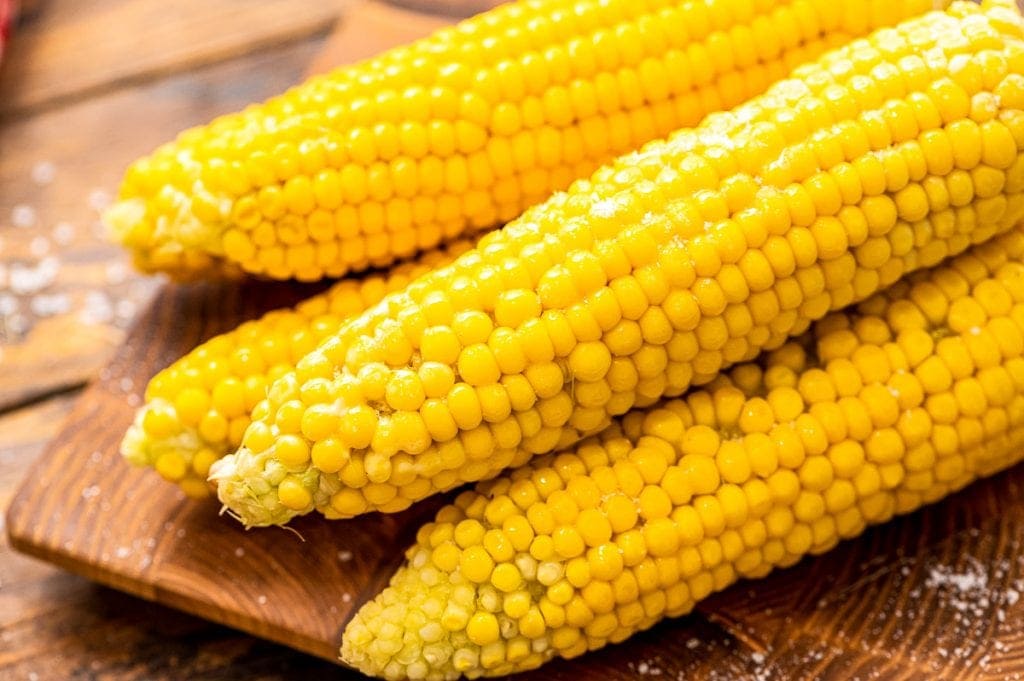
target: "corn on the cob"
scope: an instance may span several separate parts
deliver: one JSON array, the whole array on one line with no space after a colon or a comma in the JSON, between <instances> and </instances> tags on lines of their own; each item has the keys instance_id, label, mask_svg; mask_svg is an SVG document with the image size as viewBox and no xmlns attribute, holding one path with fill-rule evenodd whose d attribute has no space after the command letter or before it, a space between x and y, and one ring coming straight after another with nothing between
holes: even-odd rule
<instances>
[{"instance_id":1,"label":"corn on the cob","mask_svg":"<svg viewBox=\"0 0 1024 681\"><path fill-rule=\"evenodd\" d=\"M393 679L453 679L459 676L501 675L535 667L554 656L571 657L625 638L665 617L688 613L697 601L743 577L758 577L861 533L866 526L906 513L1024 458L1024 229L1019 228L945 265L919 274L847 312L827 317L801 342L790 342L757 363L740 365L705 388L645 412L632 412L604 433L563 454L548 456L463 494L422 529L390 587L359 611L343 635L342 658L366 673Z\"/></svg>"},{"instance_id":2,"label":"corn on the cob","mask_svg":"<svg viewBox=\"0 0 1024 681\"><path fill-rule=\"evenodd\" d=\"M138 267L187 277L216 266L281 278L313 279L386 264L475 229L494 226L594 170L601 163L761 91L798 64L839 43L929 9L933 0L530 0L505 6L378 57L312 80L275 99L186 132L128 169L118 202L107 218L115 237L133 251Z\"/></svg>"},{"instance_id":3,"label":"corn on the cob","mask_svg":"<svg viewBox=\"0 0 1024 681\"><path fill-rule=\"evenodd\" d=\"M207 341L153 377L146 388L145 401L120 445L123 456L135 465L154 467L165 479L178 484L191 497L205 497L211 490L206 478L212 463L237 448L250 421L249 415L273 381L293 370L296 362L323 339L336 331L345 319L357 315L426 272L446 264L473 246L469 240L461 240L398 266L388 273L371 275L360 280L345 280L291 309L278 309Z\"/></svg>"},{"instance_id":4,"label":"corn on the cob","mask_svg":"<svg viewBox=\"0 0 1024 681\"><path fill-rule=\"evenodd\" d=\"M564 447L607 426L612 417L712 379L720 369L780 344L832 310L862 300L907 272L936 263L1017 224L1024 208L1024 44L1020 17L1010 5L961 2L830 53L731 113L713 114L699 127L649 145L535 208L448 266L425 276L344 326L275 384L257 409L238 453L222 460L214 471L221 500L249 525L275 524L315 508L335 518L375 510L394 512L431 493L492 476L535 455ZM306 385L323 386L314 398L303 393Z\"/></svg>"}]
</instances>

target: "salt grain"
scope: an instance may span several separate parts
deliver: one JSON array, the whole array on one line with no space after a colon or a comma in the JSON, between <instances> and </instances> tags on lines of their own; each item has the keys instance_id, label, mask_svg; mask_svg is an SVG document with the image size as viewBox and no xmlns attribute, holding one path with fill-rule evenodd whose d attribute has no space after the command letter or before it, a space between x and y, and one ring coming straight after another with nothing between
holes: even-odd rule
<instances>
[{"instance_id":1,"label":"salt grain","mask_svg":"<svg viewBox=\"0 0 1024 681\"><path fill-rule=\"evenodd\" d=\"M134 318L137 311L137 306L136 302L130 299L121 299L114 305L114 312L115 322L122 325L131 322Z\"/></svg>"},{"instance_id":2,"label":"salt grain","mask_svg":"<svg viewBox=\"0 0 1024 681\"><path fill-rule=\"evenodd\" d=\"M94 325L105 324L111 321L114 316L114 308L108 296L103 291L89 291L85 296L83 303L83 307L79 314L79 319L84 323Z\"/></svg>"},{"instance_id":3,"label":"salt grain","mask_svg":"<svg viewBox=\"0 0 1024 681\"><path fill-rule=\"evenodd\" d=\"M238 558L242 558L245 554L245 550L241 547L237 547L235 550L234 555Z\"/></svg>"},{"instance_id":4,"label":"salt grain","mask_svg":"<svg viewBox=\"0 0 1024 681\"><path fill-rule=\"evenodd\" d=\"M45 236L35 236L30 242L29 247L29 251L32 256L36 258L40 258L50 252L50 242Z\"/></svg>"},{"instance_id":5,"label":"salt grain","mask_svg":"<svg viewBox=\"0 0 1024 681\"><path fill-rule=\"evenodd\" d=\"M347 603L351 602L352 598L351 594L350 594L346 592L342 594L341 598L342 602L347 604Z\"/></svg>"},{"instance_id":6,"label":"salt grain","mask_svg":"<svg viewBox=\"0 0 1024 681\"><path fill-rule=\"evenodd\" d=\"M264 595L259 595L257 599L258 604L262 605L266 604L268 600L266 596Z\"/></svg>"},{"instance_id":7,"label":"salt grain","mask_svg":"<svg viewBox=\"0 0 1024 681\"><path fill-rule=\"evenodd\" d=\"M337 557L340 562L346 562L351 561L353 557L353 553L348 550L342 550L337 552Z\"/></svg>"},{"instance_id":8,"label":"salt grain","mask_svg":"<svg viewBox=\"0 0 1024 681\"><path fill-rule=\"evenodd\" d=\"M71 223L65 222L60 222L53 228L52 235L58 245L67 245L72 242L75 236L76 229Z\"/></svg>"},{"instance_id":9,"label":"salt grain","mask_svg":"<svg viewBox=\"0 0 1024 681\"><path fill-rule=\"evenodd\" d=\"M89 500L99 495L100 493L100 489L97 485L93 485L82 490L81 495L84 500Z\"/></svg>"},{"instance_id":10,"label":"salt grain","mask_svg":"<svg viewBox=\"0 0 1024 681\"><path fill-rule=\"evenodd\" d=\"M34 227L37 221L37 215L35 209L30 206L23 204L18 204L12 208L11 215L11 221L14 226L20 228L30 228Z\"/></svg>"},{"instance_id":11,"label":"salt grain","mask_svg":"<svg viewBox=\"0 0 1024 681\"><path fill-rule=\"evenodd\" d=\"M88 196L88 203L91 208L99 212L105 210L111 203L111 197L108 191L102 188L96 188L91 190Z\"/></svg>"},{"instance_id":12,"label":"salt grain","mask_svg":"<svg viewBox=\"0 0 1024 681\"><path fill-rule=\"evenodd\" d=\"M10 294L0 294L0 317L7 317L17 312L20 306L18 298Z\"/></svg>"},{"instance_id":13,"label":"salt grain","mask_svg":"<svg viewBox=\"0 0 1024 681\"><path fill-rule=\"evenodd\" d=\"M31 171L31 178L37 185L44 186L52 183L56 175L56 167L51 161L40 161L35 163Z\"/></svg>"},{"instance_id":14,"label":"salt grain","mask_svg":"<svg viewBox=\"0 0 1024 681\"><path fill-rule=\"evenodd\" d=\"M105 269L105 274L106 282L110 284L119 284L124 282L128 276L129 270L125 263L119 261L108 264Z\"/></svg>"},{"instance_id":15,"label":"salt grain","mask_svg":"<svg viewBox=\"0 0 1024 681\"><path fill-rule=\"evenodd\" d=\"M29 328L29 320L25 315L16 313L8 316L3 320L5 332L15 336L19 336L27 332Z\"/></svg>"}]
</instances>

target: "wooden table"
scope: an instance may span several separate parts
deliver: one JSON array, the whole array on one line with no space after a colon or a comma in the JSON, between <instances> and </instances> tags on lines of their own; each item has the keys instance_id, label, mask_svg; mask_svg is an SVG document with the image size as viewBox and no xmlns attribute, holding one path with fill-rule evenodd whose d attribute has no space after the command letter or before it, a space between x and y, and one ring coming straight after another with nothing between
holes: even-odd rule
<instances>
[{"instance_id":1,"label":"wooden table","mask_svg":"<svg viewBox=\"0 0 1024 681\"><path fill-rule=\"evenodd\" d=\"M401 0L405 10L371 0L38 0L31 2L0 73L0 509L6 507L20 479L60 427L81 387L97 375L159 283L132 273L122 253L104 241L97 219L126 164L182 129L283 90L309 70L327 68L341 54L354 59L425 32L469 5L480 6L489 0ZM656 681L696 678L778 680L795 678L1020 679L1024 666L1024 471L1019 467L932 508L873 530L827 555L753 584L741 584L701 604L700 613L662 624L625 645L587 656L585 669L613 673L616 681L651 676ZM328 663L117 592L11 552L0 525L0 679L43 681L70 679L357 679L362 677ZM581 678L580 667L557 661L546 668L549 679L568 681ZM143 385L120 385L128 399L137 399Z\"/></svg>"}]
</instances>

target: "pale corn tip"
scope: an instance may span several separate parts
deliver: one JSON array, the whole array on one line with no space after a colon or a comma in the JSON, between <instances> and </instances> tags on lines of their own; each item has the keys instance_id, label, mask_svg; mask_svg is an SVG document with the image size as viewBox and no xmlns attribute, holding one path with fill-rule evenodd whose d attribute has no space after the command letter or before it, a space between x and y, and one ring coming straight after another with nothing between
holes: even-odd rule
<instances>
[{"instance_id":1,"label":"pale corn tip","mask_svg":"<svg viewBox=\"0 0 1024 681\"><path fill-rule=\"evenodd\" d=\"M207 341L154 376L146 387L146 403L139 409L121 444L121 454L134 465L153 467L163 477L179 485L189 496L202 497L211 493L207 480L213 462L238 448L251 421L251 412L266 396L269 383L296 368L297 362L323 339L336 331L345 319L363 311L419 275L444 264L473 246L468 240L461 240L395 267L388 272L339 282L322 294L309 298L291 309L278 309ZM336 453L322 447L315 451L317 466L330 471ZM290 505L304 506L303 493L293 486ZM316 435L317 421L308 418L307 433Z\"/></svg>"}]
</instances>

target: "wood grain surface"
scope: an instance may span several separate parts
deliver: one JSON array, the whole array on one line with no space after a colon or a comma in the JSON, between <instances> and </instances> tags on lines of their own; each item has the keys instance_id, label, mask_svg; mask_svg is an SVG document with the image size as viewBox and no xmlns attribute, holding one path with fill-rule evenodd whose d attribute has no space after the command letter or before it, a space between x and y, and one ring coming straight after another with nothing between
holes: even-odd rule
<instances>
[{"instance_id":1,"label":"wood grain surface","mask_svg":"<svg viewBox=\"0 0 1024 681\"><path fill-rule=\"evenodd\" d=\"M176 0L170 3L159 0L45 0L48 21L29 22L16 34L0 84L7 96L0 98L0 116L21 115L31 110L63 104L128 84L149 81L163 75L254 52L329 30L344 9L345 0L294 0L285 3L278 0Z\"/></svg>"},{"instance_id":2,"label":"wood grain surface","mask_svg":"<svg viewBox=\"0 0 1024 681\"><path fill-rule=\"evenodd\" d=\"M13 501L6 530L18 547L81 574L143 597L145 602L12 552L0 532L0 679L69 680L363 678L331 663L180 612L186 610L331 659L348 613L383 584L398 559L395 545L407 541L428 505L395 517L332 523L310 519L296 524L303 538L283 530L242 531L210 502L187 501L153 475L129 468L116 456L115 445L148 376L202 339L261 310L306 296L311 289L269 285L163 288L126 270L124 258L96 229L96 208L114 188L124 163L183 128L277 92L300 79L305 67L322 70L419 36L489 0L396 0L396 7L376 1L217 0L169 4L152 0L42 0L32 2L0 75L0 296L6 292L3 268L35 266L51 253L60 256L61 271L40 293L69 296L70 310L41 315L27 314L36 294L14 292L25 317L16 324L0 313L0 508ZM1014 679L1024 673L1024 567L1019 546L1024 539L1024 471L1016 469L914 515L894 521L815 559L757 582L744 583L706 601L695 615L663 623L625 643L572 661L556 661L528 679L697 679L775 681L794 679ZM101 296L119 313L89 319L89 295ZM33 208L33 225L15 225L15 212ZM135 309L145 310L128 341L121 345ZM55 166L56 179L41 182L40 169ZM326 26L342 17L332 38L325 40ZM49 240L47 253L39 252L40 235Z\"/></svg>"}]
</instances>

